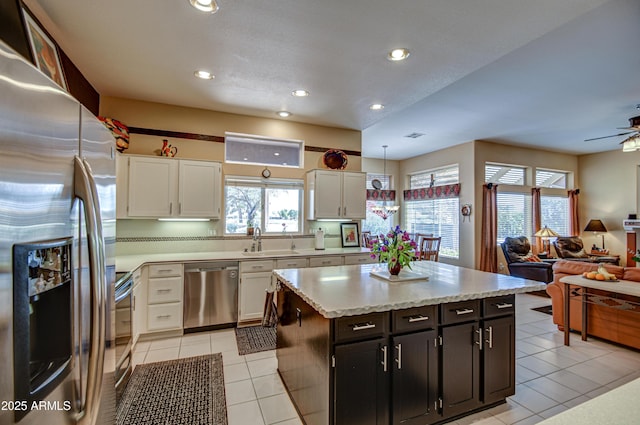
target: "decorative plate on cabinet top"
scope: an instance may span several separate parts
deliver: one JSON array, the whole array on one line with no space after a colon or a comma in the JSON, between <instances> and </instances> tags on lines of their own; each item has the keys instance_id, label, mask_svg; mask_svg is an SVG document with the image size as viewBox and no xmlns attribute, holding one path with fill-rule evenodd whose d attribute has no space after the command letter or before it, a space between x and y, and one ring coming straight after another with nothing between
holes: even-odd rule
<instances>
[{"instance_id":1,"label":"decorative plate on cabinet top","mask_svg":"<svg viewBox=\"0 0 640 425\"><path fill-rule=\"evenodd\" d=\"M330 149L324 153L323 158L323 163L329 168L339 170L345 169L347 165L348 161L347 155L343 151L335 149Z\"/></svg>"}]
</instances>

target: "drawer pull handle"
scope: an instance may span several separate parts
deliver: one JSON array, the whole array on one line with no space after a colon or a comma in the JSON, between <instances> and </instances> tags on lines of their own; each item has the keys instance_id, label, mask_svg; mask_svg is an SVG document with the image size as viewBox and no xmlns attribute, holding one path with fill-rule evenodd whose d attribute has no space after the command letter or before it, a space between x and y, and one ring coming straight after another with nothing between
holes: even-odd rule
<instances>
[{"instance_id":1,"label":"drawer pull handle","mask_svg":"<svg viewBox=\"0 0 640 425\"><path fill-rule=\"evenodd\" d=\"M171 269L160 269L156 271L159 273L168 273L174 271Z\"/></svg>"},{"instance_id":2,"label":"drawer pull handle","mask_svg":"<svg viewBox=\"0 0 640 425\"><path fill-rule=\"evenodd\" d=\"M513 307L513 304L509 303L504 303L500 304L496 304L496 307L499 309L509 308Z\"/></svg>"},{"instance_id":3,"label":"drawer pull handle","mask_svg":"<svg viewBox=\"0 0 640 425\"><path fill-rule=\"evenodd\" d=\"M252 265L252 269L261 269L264 267L262 266L258 266L254 265L253 267Z\"/></svg>"},{"instance_id":4,"label":"drawer pull handle","mask_svg":"<svg viewBox=\"0 0 640 425\"><path fill-rule=\"evenodd\" d=\"M430 319L429 316L417 315L415 316L409 316L408 318L408 322L411 323L429 320Z\"/></svg>"},{"instance_id":5,"label":"drawer pull handle","mask_svg":"<svg viewBox=\"0 0 640 425\"><path fill-rule=\"evenodd\" d=\"M167 319L171 317L171 315L167 315L169 314L165 315L159 315L155 317L158 319Z\"/></svg>"},{"instance_id":6,"label":"drawer pull handle","mask_svg":"<svg viewBox=\"0 0 640 425\"><path fill-rule=\"evenodd\" d=\"M322 261L321 264L331 264L331 261L327 261L329 260L325 261Z\"/></svg>"},{"instance_id":7,"label":"drawer pull handle","mask_svg":"<svg viewBox=\"0 0 640 425\"><path fill-rule=\"evenodd\" d=\"M376 326L374 323L368 322L367 323L357 324L352 325L353 329L353 331L358 331L362 330L371 329L375 328Z\"/></svg>"},{"instance_id":8,"label":"drawer pull handle","mask_svg":"<svg viewBox=\"0 0 640 425\"><path fill-rule=\"evenodd\" d=\"M172 289L157 289L156 291L159 293L167 293L172 291Z\"/></svg>"},{"instance_id":9,"label":"drawer pull handle","mask_svg":"<svg viewBox=\"0 0 640 425\"><path fill-rule=\"evenodd\" d=\"M475 311L472 309L463 309L461 310L457 309L455 310L457 315L463 315L472 313Z\"/></svg>"},{"instance_id":10,"label":"drawer pull handle","mask_svg":"<svg viewBox=\"0 0 640 425\"><path fill-rule=\"evenodd\" d=\"M401 370L402 368L402 346L400 342L397 346L396 344L396 348L398 352L398 356L396 359L397 366L398 370Z\"/></svg>"}]
</instances>

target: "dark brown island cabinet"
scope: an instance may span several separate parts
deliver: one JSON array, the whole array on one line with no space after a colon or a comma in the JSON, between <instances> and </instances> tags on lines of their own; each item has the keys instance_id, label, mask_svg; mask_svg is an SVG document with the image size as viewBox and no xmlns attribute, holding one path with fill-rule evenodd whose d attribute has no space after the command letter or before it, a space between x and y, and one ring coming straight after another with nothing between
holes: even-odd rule
<instances>
[{"instance_id":1,"label":"dark brown island cabinet","mask_svg":"<svg viewBox=\"0 0 640 425\"><path fill-rule=\"evenodd\" d=\"M306 424L330 425L427 425L445 421L499 404L515 392L515 295L510 295L328 319L324 317L290 289L284 286L278 297L278 313L280 317L277 333L277 348L278 370L300 416Z\"/></svg>"}]
</instances>

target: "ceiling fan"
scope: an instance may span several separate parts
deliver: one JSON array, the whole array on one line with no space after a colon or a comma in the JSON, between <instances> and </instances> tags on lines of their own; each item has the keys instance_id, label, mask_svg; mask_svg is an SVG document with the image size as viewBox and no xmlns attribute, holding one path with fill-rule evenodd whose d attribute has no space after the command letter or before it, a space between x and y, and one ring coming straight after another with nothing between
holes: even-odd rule
<instances>
[{"instance_id":1,"label":"ceiling fan","mask_svg":"<svg viewBox=\"0 0 640 425\"><path fill-rule=\"evenodd\" d=\"M632 130L629 131L611 135L587 139L584 140L585 142L603 139L607 138L623 136L635 133L637 133L631 136L620 143L624 143L627 140L640 134L640 116L629 118L630 127L619 128L617 129L628 130Z\"/></svg>"}]
</instances>

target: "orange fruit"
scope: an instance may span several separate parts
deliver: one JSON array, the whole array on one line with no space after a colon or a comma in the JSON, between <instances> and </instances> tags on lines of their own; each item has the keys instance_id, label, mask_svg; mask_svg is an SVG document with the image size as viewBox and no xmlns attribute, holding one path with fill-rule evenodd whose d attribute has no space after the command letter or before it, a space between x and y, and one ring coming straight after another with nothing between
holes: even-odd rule
<instances>
[{"instance_id":1,"label":"orange fruit","mask_svg":"<svg viewBox=\"0 0 640 425\"><path fill-rule=\"evenodd\" d=\"M596 273L594 272L588 272L586 276L587 278L591 279L595 279L596 275Z\"/></svg>"},{"instance_id":2,"label":"orange fruit","mask_svg":"<svg viewBox=\"0 0 640 425\"><path fill-rule=\"evenodd\" d=\"M598 272L595 276L596 280L603 281L606 279L605 276L599 273Z\"/></svg>"},{"instance_id":3,"label":"orange fruit","mask_svg":"<svg viewBox=\"0 0 640 425\"><path fill-rule=\"evenodd\" d=\"M583 277L587 277L588 273L589 272L583 272L582 275Z\"/></svg>"}]
</instances>

